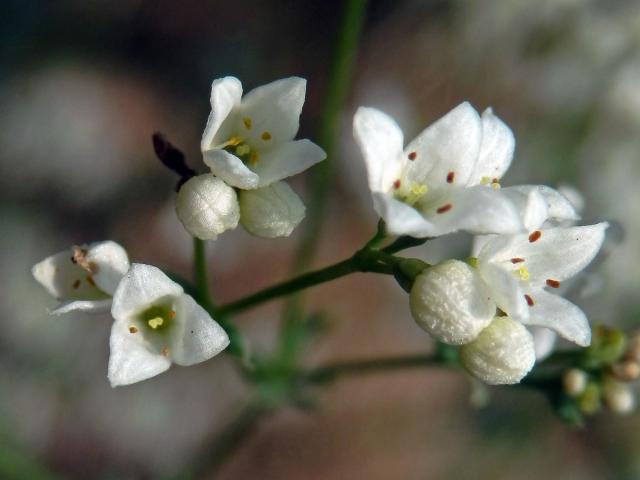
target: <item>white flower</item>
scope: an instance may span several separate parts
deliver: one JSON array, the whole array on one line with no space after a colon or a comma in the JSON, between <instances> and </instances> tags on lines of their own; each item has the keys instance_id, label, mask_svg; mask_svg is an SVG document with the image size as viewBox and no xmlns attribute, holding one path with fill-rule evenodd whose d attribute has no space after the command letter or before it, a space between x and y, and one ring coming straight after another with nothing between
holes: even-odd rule
<instances>
[{"instance_id":1,"label":"white flower","mask_svg":"<svg viewBox=\"0 0 640 480\"><path fill-rule=\"evenodd\" d=\"M157 267L134 263L119 285L114 295L111 312L115 320L111 332L108 377L112 386L126 385L147 379L165 371L174 363L185 366L196 364L215 356L228 346L229 339L226 333L192 297L184 293L183 288L171 280Z\"/></svg>"},{"instance_id":2,"label":"white flower","mask_svg":"<svg viewBox=\"0 0 640 480\"><path fill-rule=\"evenodd\" d=\"M433 237L460 230L476 233L514 233L523 231L522 222L512 201L500 191L499 181L511 163L515 144L515 140L510 129L488 108L480 117L470 103L464 102L422 132L403 149L403 133L393 119L377 109L360 107L354 117L354 135L363 155L367 167L369 184L375 208L392 234L422 237Z\"/></svg>"},{"instance_id":3,"label":"white flower","mask_svg":"<svg viewBox=\"0 0 640 480\"><path fill-rule=\"evenodd\" d=\"M267 187L261 189L240 191L240 203L241 223L250 234L266 238L289 236L297 225L301 222L305 215L305 205L286 182L276 182Z\"/></svg>"},{"instance_id":4,"label":"white flower","mask_svg":"<svg viewBox=\"0 0 640 480\"><path fill-rule=\"evenodd\" d=\"M60 303L50 314L62 314L77 310L89 312L103 312L108 311L111 305L112 297L120 281L129 268L129 261L126 251L118 244L112 241L104 241L81 246L76 246L48 257L34 266L32 270L33 276L50 294L58 299Z\"/></svg>"},{"instance_id":5,"label":"white flower","mask_svg":"<svg viewBox=\"0 0 640 480\"><path fill-rule=\"evenodd\" d=\"M225 231L236 227L240 217L240 210L235 190L222 181L211 174L204 174L190 178L180 189L176 199L176 213L185 228L191 235L204 240L212 240Z\"/></svg>"},{"instance_id":6,"label":"white flower","mask_svg":"<svg viewBox=\"0 0 640 480\"><path fill-rule=\"evenodd\" d=\"M299 128L299 118L305 98L306 80L296 77L285 78L254 89L242 97L242 86L240 81L232 76L214 80L210 97L212 109L201 142L204 161L214 174L233 187L243 190L263 189L283 179L301 172L326 158L326 153L308 139L294 140ZM272 216L271 223L287 224L287 228L264 228L265 221L251 214L241 221L249 232L262 236L263 231L267 237L288 235L299 221L293 222L288 210L294 207L298 216L301 212L299 206L301 202L293 191L288 191L286 201L288 207L283 209L283 198L275 198L273 191L263 193L262 202L276 201L275 205L266 207ZM282 219L272 217L279 214L283 215ZM273 187L278 191L283 191L283 187Z\"/></svg>"},{"instance_id":7,"label":"white flower","mask_svg":"<svg viewBox=\"0 0 640 480\"><path fill-rule=\"evenodd\" d=\"M488 327L484 329L474 341L464 345L460 349L461 360L466 369L477 378L488 384L496 385L518 383L531 369L535 362L535 350L532 336L523 325L506 316L501 316L494 319Z\"/></svg>"},{"instance_id":8,"label":"white flower","mask_svg":"<svg viewBox=\"0 0 640 480\"><path fill-rule=\"evenodd\" d=\"M529 234L496 236L484 245L477 256L477 269L497 306L511 317L525 324L549 328L565 338L581 346L590 345L591 334L589 324L585 315L577 306L552 292L564 281L575 275L587 266L598 252L604 240L607 223L600 223L596 225L536 230Z\"/></svg>"},{"instance_id":9,"label":"white flower","mask_svg":"<svg viewBox=\"0 0 640 480\"><path fill-rule=\"evenodd\" d=\"M426 269L416 277L410 293L410 304L412 315L417 323L439 341L453 345L465 344L475 339L492 320L496 311L495 303L490 298L482 281L471 266L458 260L450 260Z\"/></svg>"}]
</instances>

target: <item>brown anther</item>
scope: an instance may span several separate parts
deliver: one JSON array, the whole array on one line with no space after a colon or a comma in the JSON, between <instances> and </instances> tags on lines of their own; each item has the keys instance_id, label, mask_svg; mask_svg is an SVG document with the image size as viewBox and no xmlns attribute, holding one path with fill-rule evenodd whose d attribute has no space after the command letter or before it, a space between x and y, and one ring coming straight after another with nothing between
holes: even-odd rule
<instances>
[{"instance_id":1,"label":"brown anther","mask_svg":"<svg viewBox=\"0 0 640 480\"><path fill-rule=\"evenodd\" d=\"M394 181L393 185L394 189L399 189L401 185L401 181L398 179Z\"/></svg>"},{"instance_id":2,"label":"brown anther","mask_svg":"<svg viewBox=\"0 0 640 480\"><path fill-rule=\"evenodd\" d=\"M170 352L169 348L166 346L162 348L161 353L163 356L168 357Z\"/></svg>"},{"instance_id":3,"label":"brown anther","mask_svg":"<svg viewBox=\"0 0 640 480\"><path fill-rule=\"evenodd\" d=\"M455 178L455 172L451 171L449 172L448 173L446 179L447 183L453 183Z\"/></svg>"},{"instance_id":4,"label":"brown anther","mask_svg":"<svg viewBox=\"0 0 640 480\"><path fill-rule=\"evenodd\" d=\"M529 307L533 307L535 303L534 302L533 298L529 295L528 294L524 294L524 297Z\"/></svg>"},{"instance_id":5,"label":"brown anther","mask_svg":"<svg viewBox=\"0 0 640 480\"><path fill-rule=\"evenodd\" d=\"M78 289L80 287L81 283L81 281L80 280L76 280L73 284L72 286L74 289Z\"/></svg>"},{"instance_id":6,"label":"brown anther","mask_svg":"<svg viewBox=\"0 0 640 480\"><path fill-rule=\"evenodd\" d=\"M499 178L495 177L494 177L491 182L491 183L496 184L500 183L499 182Z\"/></svg>"},{"instance_id":7,"label":"brown anther","mask_svg":"<svg viewBox=\"0 0 640 480\"><path fill-rule=\"evenodd\" d=\"M134 326L130 326L129 329L128 329L131 334L134 334L138 332L138 329Z\"/></svg>"},{"instance_id":8,"label":"brown anther","mask_svg":"<svg viewBox=\"0 0 640 480\"><path fill-rule=\"evenodd\" d=\"M262 140L267 141L271 139L272 137L270 133L271 132L266 131L264 132L263 132L261 136Z\"/></svg>"},{"instance_id":9,"label":"brown anther","mask_svg":"<svg viewBox=\"0 0 640 480\"><path fill-rule=\"evenodd\" d=\"M168 315L170 319L171 319L175 318L176 314L177 313L173 310L170 310Z\"/></svg>"},{"instance_id":10,"label":"brown anther","mask_svg":"<svg viewBox=\"0 0 640 480\"><path fill-rule=\"evenodd\" d=\"M73 263L78 265L88 272L93 274L97 272L97 265L93 262L87 260L86 256L88 252L87 250L81 247L77 246L72 246L73 255L71 259Z\"/></svg>"},{"instance_id":11,"label":"brown anther","mask_svg":"<svg viewBox=\"0 0 640 480\"><path fill-rule=\"evenodd\" d=\"M96 287L96 284L92 276L90 275L86 277L86 279L87 283L92 287Z\"/></svg>"},{"instance_id":12,"label":"brown anther","mask_svg":"<svg viewBox=\"0 0 640 480\"><path fill-rule=\"evenodd\" d=\"M510 260L511 262L511 263L515 264L524 262L525 260L524 258L516 257L515 257Z\"/></svg>"},{"instance_id":13,"label":"brown anther","mask_svg":"<svg viewBox=\"0 0 640 480\"><path fill-rule=\"evenodd\" d=\"M453 205L452 206L451 202L440 207L435 211L439 214L440 214L444 213L452 209Z\"/></svg>"},{"instance_id":14,"label":"brown anther","mask_svg":"<svg viewBox=\"0 0 640 480\"><path fill-rule=\"evenodd\" d=\"M536 230L530 234L528 238L530 243L536 242L542 236L542 232L538 230Z\"/></svg>"},{"instance_id":15,"label":"brown anther","mask_svg":"<svg viewBox=\"0 0 640 480\"><path fill-rule=\"evenodd\" d=\"M417 157L417 153L415 151L408 153L408 159L412 161L416 159Z\"/></svg>"},{"instance_id":16,"label":"brown anther","mask_svg":"<svg viewBox=\"0 0 640 480\"><path fill-rule=\"evenodd\" d=\"M553 288L559 288L561 284L560 281L552 279L547 279L546 281L546 285Z\"/></svg>"}]
</instances>

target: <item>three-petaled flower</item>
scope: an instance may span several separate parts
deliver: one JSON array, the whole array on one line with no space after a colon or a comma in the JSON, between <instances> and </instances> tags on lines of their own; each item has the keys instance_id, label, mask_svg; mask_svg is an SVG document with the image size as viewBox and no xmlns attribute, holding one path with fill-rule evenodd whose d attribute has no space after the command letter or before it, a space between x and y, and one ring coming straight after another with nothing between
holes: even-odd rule
<instances>
[{"instance_id":1,"label":"three-petaled flower","mask_svg":"<svg viewBox=\"0 0 640 480\"><path fill-rule=\"evenodd\" d=\"M249 232L259 236L272 237L289 235L305 215L304 205L292 189L280 180L299 173L326 158L325 152L308 139L294 140L299 128L299 118L305 98L306 80L296 77L285 78L254 89L242 97L242 86L240 81L232 76L213 81L211 95L211 112L202 138L201 147L205 163L217 177L239 190L240 221Z\"/></svg>"},{"instance_id":2,"label":"three-petaled flower","mask_svg":"<svg viewBox=\"0 0 640 480\"><path fill-rule=\"evenodd\" d=\"M115 320L111 331L108 376L112 386L126 385L144 380L166 371L172 363L187 366L202 362L218 354L228 346L229 338L220 325L177 284L156 267L134 263L115 291L111 313Z\"/></svg>"},{"instance_id":3,"label":"three-petaled flower","mask_svg":"<svg viewBox=\"0 0 640 480\"><path fill-rule=\"evenodd\" d=\"M510 165L516 141L511 131L489 108L480 116L469 103L464 102L427 128L403 149L403 132L393 119L377 109L360 107L354 117L354 135L364 157L368 173L368 180L376 211L386 223L389 232L398 235L411 235L417 237L433 237L461 230L477 233L515 233L525 230L519 213L510 199L500 191L500 179Z\"/></svg>"},{"instance_id":4,"label":"three-petaled flower","mask_svg":"<svg viewBox=\"0 0 640 480\"><path fill-rule=\"evenodd\" d=\"M81 246L76 246L48 257L37 264L32 269L32 273L36 280L53 296L59 300L59 305L49 312L52 314L64 314L75 310L89 312L106 312L111 307L112 297L121 279L129 268L129 260L126 252L123 247L112 241L104 241Z\"/></svg>"}]
</instances>

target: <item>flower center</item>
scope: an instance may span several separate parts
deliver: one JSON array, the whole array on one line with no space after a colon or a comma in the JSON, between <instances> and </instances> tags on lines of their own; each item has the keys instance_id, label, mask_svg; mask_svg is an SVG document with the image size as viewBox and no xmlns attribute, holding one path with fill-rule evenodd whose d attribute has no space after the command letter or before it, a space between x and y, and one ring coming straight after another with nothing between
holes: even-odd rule
<instances>
[{"instance_id":1,"label":"flower center","mask_svg":"<svg viewBox=\"0 0 640 480\"><path fill-rule=\"evenodd\" d=\"M138 315L138 319L143 326L148 330L158 332L164 332L171 328L176 314L175 310L173 310L171 305L156 305L148 308Z\"/></svg>"},{"instance_id":2,"label":"flower center","mask_svg":"<svg viewBox=\"0 0 640 480\"><path fill-rule=\"evenodd\" d=\"M394 182L393 187L394 191L393 194L395 198L411 206L415 206L428 192L429 190L426 184L422 184L414 182L410 184L404 183L399 179Z\"/></svg>"}]
</instances>

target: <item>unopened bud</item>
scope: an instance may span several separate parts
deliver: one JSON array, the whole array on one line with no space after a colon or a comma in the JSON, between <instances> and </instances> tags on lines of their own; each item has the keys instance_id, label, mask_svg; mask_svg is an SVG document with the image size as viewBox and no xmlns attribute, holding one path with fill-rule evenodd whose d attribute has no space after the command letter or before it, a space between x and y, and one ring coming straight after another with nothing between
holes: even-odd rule
<instances>
[{"instance_id":1,"label":"unopened bud","mask_svg":"<svg viewBox=\"0 0 640 480\"><path fill-rule=\"evenodd\" d=\"M459 345L467 343L475 339L486 326L490 324L495 313L496 306L487 294L481 280L474 269L465 263L457 260L450 260L429 268L417 276L410 292L410 305L412 314L417 324L440 341L448 344Z\"/></svg>"},{"instance_id":2,"label":"unopened bud","mask_svg":"<svg viewBox=\"0 0 640 480\"><path fill-rule=\"evenodd\" d=\"M192 235L203 240L212 240L225 231L236 227L240 217L240 211L235 191L223 181L212 174L203 174L190 179L180 188L176 200L176 209L177 215L187 231Z\"/></svg>"},{"instance_id":3,"label":"unopened bud","mask_svg":"<svg viewBox=\"0 0 640 480\"><path fill-rule=\"evenodd\" d=\"M483 382L494 385L519 383L535 364L535 349L532 336L523 325L506 316L494 318L490 325L484 329L474 341L460 347L460 354L462 363L468 371Z\"/></svg>"},{"instance_id":4,"label":"unopened bud","mask_svg":"<svg viewBox=\"0 0 640 480\"><path fill-rule=\"evenodd\" d=\"M588 377L585 371L574 368L567 371L564 375L562 380L564 392L571 397L577 397L583 393L587 387Z\"/></svg>"},{"instance_id":5,"label":"unopened bud","mask_svg":"<svg viewBox=\"0 0 640 480\"><path fill-rule=\"evenodd\" d=\"M295 192L284 182L276 182L266 187L253 190L242 190L239 195L239 199L241 215L240 220L244 228L251 234L265 238L285 237L290 235L295 228L305 216L305 206Z\"/></svg>"},{"instance_id":6,"label":"unopened bud","mask_svg":"<svg viewBox=\"0 0 640 480\"><path fill-rule=\"evenodd\" d=\"M622 362L612 365L611 370L613 374L618 380L625 381L632 381L637 380L640 376L640 365L637 361L631 360L626 360Z\"/></svg>"},{"instance_id":7,"label":"unopened bud","mask_svg":"<svg viewBox=\"0 0 640 480\"><path fill-rule=\"evenodd\" d=\"M594 382L589 382L583 392L578 399L578 405L581 412L588 415L592 415L598 412L602 408L601 397L601 391L599 385Z\"/></svg>"},{"instance_id":8,"label":"unopened bud","mask_svg":"<svg viewBox=\"0 0 640 480\"><path fill-rule=\"evenodd\" d=\"M613 412L620 414L629 414L634 410L636 401L635 396L629 385L612 380L609 380L605 382L603 389L603 395L606 406Z\"/></svg>"}]
</instances>

